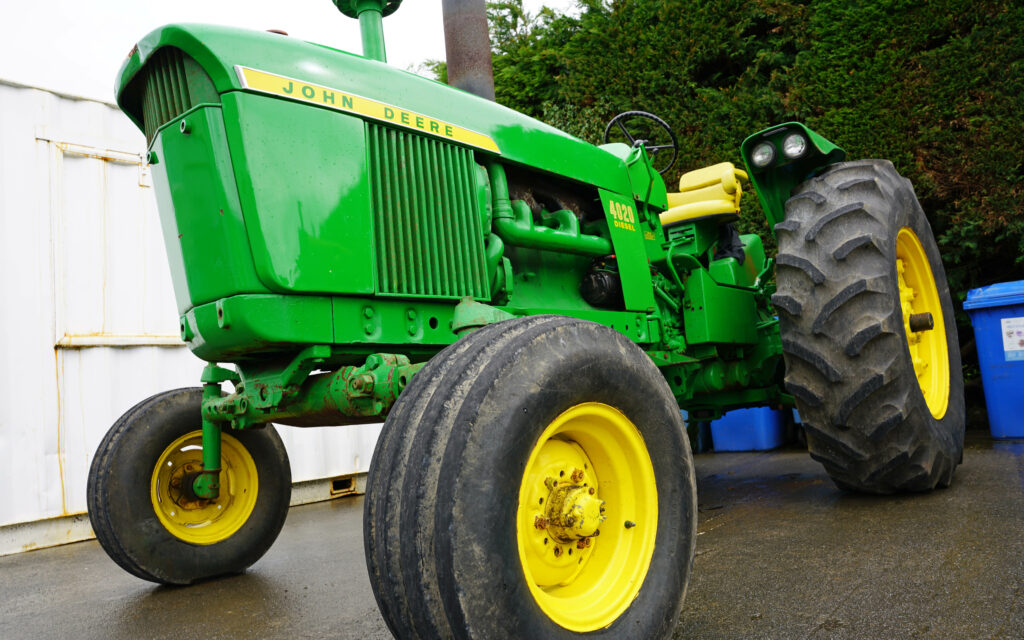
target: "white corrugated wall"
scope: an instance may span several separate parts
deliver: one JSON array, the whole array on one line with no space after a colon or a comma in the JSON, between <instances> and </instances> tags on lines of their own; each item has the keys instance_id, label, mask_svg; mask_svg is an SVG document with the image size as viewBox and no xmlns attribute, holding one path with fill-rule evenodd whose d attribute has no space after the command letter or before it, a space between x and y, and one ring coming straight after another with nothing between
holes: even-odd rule
<instances>
[{"instance_id":1,"label":"white corrugated wall","mask_svg":"<svg viewBox=\"0 0 1024 640\"><path fill-rule=\"evenodd\" d=\"M0 554L90 536L84 512L87 473L96 446L112 422L135 403L161 390L197 385L203 364L178 339L176 310L149 173L140 160L145 138L115 106L0 81L0 374ZM305 429L278 427L288 448L295 482L366 472L380 426Z\"/></svg>"}]
</instances>

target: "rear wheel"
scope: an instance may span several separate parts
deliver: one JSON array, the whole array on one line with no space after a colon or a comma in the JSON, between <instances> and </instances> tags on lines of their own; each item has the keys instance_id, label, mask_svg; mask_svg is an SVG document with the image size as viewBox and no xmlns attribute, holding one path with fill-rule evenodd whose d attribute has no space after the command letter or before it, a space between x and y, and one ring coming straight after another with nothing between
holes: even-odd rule
<instances>
[{"instance_id":1,"label":"rear wheel","mask_svg":"<svg viewBox=\"0 0 1024 640\"><path fill-rule=\"evenodd\" d=\"M662 376L642 351L619 333L596 324L552 315L507 321L481 329L439 354L413 379L387 420L368 478L364 532L371 583L386 622L397 637L528 638L660 638L669 637L679 615L693 557L696 519L696 500L692 459L677 405Z\"/></svg>"},{"instance_id":2,"label":"rear wheel","mask_svg":"<svg viewBox=\"0 0 1024 640\"><path fill-rule=\"evenodd\" d=\"M187 584L199 579L243 571L266 552L282 528L289 507L291 484L287 452L273 427L222 434L220 496L213 500L198 499L183 490L194 473L202 470L201 389L181 389L159 393L131 409L115 423L101 443L91 464L87 492L90 520L100 545L122 568L143 579L166 584Z\"/></svg>"},{"instance_id":3,"label":"rear wheel","mask_svg":"<svg viewBox=\"0 0 1024 640\"><path fill-rule=\"evenodd\" d=\"M779 238L778 291L772 298L778 311L786 364L786 388L794 395L807 435L809 450L841 488L877 493L926 490L949 484L962 453L965 419L962 372L952 302L935 239L911 186L887 160L870 160L833 165L823 174L799 186L786 206L786 219L775 227Z\"/></svg>"}]
</instances>

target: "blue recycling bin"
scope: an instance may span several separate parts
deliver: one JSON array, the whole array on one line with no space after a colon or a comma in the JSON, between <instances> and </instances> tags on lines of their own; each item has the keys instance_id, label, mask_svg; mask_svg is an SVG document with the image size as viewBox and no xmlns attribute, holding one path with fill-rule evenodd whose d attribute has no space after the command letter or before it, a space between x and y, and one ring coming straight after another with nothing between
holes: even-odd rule
<instances>
[{"instance_id":1,"label":"blue recycling bin","mask_svg":"<svg viewBox=\"0 0 1024 640\"><path fill-rule=\"evenodd\" d=\"M780 411L765 407L731 410L717 420L711 422L711 440L715 451L758 451L774 449L783 445L785 441L785 425L784 414Z\"/></svg>"},{"instance_id":2,"label":"blue recycling bin","mask_svg":"<svg viewBox=\"0 0 1024 640\"><path fill-rule=\"evenodd\" d=\"M963 309L969 313L973 325L992 437L999 439L1011 439L1024 438L1024 280L996 284L969 291Z\"/></svg>"}]
</instances>

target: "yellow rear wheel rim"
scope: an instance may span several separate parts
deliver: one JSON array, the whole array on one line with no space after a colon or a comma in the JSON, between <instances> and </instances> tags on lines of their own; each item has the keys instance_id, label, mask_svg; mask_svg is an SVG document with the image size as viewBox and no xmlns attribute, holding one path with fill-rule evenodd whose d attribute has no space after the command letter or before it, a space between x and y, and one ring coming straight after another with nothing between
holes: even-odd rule
<instances>
[{"instance_id":1,"label":"yellow rear wheel rim","mask_svg":"<svg viewBox=\"0 0 1024 640\"><path fill-rule=\"evenodd\" d=\"M252 455L237 439L227 434L221 434L221 453L220 494L216 500L189 500L182 490L182 482L187 473L202 470L202 431L196 430L177 439L166 448L157 461L152 474L150 496L156 515L169 533L186 542L198 545L208 545L223 541L237 532L245 523L252 513L258 493L258 475Z\"/></svg>"},{"instance_id":2,"label":"yellow rear wheel rim","mask_svg":"<svg viewBox=\"0 0 1024 640\"><path fill-rule=\"evenodd\" d=\"M569 408L548 425L530 453L520 489L516 523L519 556L530 591L543 612L558 625L575 632L591 632L611 625L637 596L651 564L657 530L657 493L653 464L639 430L625 415L609 405L589 401ZM553 518L553 510L573 515ZM572 517L573 528L562 526Z\"/></svg>"},{"instance_id":3,"label":"yellow rear wheel rim","mask_svg":"<svg viewBox=\"0 0 1024 640\"><path fill-rule=\"evenodd\" d=\"M933 417L940 420L945 414L948 406L950 377L947 340L941 302L932 270L922 244L917 236L910 228L904 227L898 232L896 245L898 278L904 328L915 373L926 403ZM930 312L935 328L925 331L911 331L910 315Z\"/></svg>"}]
</instances>

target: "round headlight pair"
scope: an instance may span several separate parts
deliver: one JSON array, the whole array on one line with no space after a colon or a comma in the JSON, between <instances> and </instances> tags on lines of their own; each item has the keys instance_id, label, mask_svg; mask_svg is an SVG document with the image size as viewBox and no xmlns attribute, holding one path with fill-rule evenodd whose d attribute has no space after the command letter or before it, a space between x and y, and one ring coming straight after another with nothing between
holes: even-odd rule
<instances>
[{"instance_id":1,"label":"round headlight pair","mask_svg":"<svg viewBox=\"0 0 1024 640\"><path fill-rule=\"evenodd\" d=\"M794 133L787 136L784 140L782 146L783 154L790 159L795 159L801 157L807 151L807 139L802 135L798 133ZM763 142L755 146L751 154L751 161L753 165L759 168L763 168L769 165L775 160L776 154L776 150L773 144L769 142Z\"/></svg>"}]
</instances>

